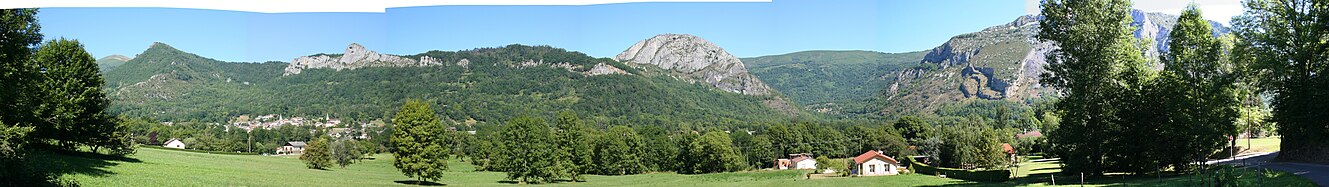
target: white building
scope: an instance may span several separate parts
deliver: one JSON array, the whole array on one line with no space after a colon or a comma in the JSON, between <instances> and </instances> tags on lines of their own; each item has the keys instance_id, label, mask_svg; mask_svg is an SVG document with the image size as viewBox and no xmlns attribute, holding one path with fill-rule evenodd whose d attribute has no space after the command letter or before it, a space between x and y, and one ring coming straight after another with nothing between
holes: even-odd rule
<instances>
[{"instance_id":1,"label":"white building","mask_svg":"<svg viewBox=\"0 0 1329 187\"><path fill-rule=\"evenodd\" d=\"M869 151L854 158L855 164L852 173L859 176L873 176L894 175L898 174L899 162L892 158L885 155L878 151Z\"/></svg>"},{"instance_id":2,"label":"white building","mask_svg":"<svg viewBox=\"0 0 1329 187\"><path fill-rule=\"evenodd\" d=\"M180 149L184 149L185 148L185 144L181 141L178 139L173 138L169 140L164 144L163 143L163 147Z\"/></svg>"},{"instance_id":3,"label":"white building","mask_svg":"<svg viewBox=\"0 0 1329 187\"><path fill-rule=\"evenodd\" d=\"M777 169L816 169L817 162L812 156L811 154L803 153L798 154L789 154L789 159L777 159L775 164Z\"/></svg>"}]
</instances>

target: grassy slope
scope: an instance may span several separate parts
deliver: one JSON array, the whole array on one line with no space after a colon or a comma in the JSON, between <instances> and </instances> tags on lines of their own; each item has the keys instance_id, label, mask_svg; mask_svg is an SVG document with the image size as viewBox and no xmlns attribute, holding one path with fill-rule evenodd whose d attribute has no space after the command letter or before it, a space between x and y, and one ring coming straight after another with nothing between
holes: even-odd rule
<instances>
[{"instance_id":1,"label":"grassy slope","mask_svg":"<svg viewBox=\"0 0 1329 187\"><path fill-rule=\"evenodd\" d=\"M109 160L45 153L34 155L42 165L59 170L63 178L73 179L87 186L368 186L380 186L403 185L396 182L411 180L395 169L388 154L375 155L376 159L351 165L346 168L334 168L327 170L306 169L302 163L294 157L211 154L170 150L142 148L134 155L127 159ZM839 178L808 180L802 178L803 171L762 171L693 175L684 175L669 173L658 173L624 176L588 176L589 182L551 184L546 186L798 186L1023 186L1028 183L1034 186L1046 186L1045 175L1058 170L1055 162L1027 163L1020 174L1037 173L1030 177L1025 176L1007 183L977 183L917 174L895 176ZM509 186L514 184L502 182L505 174L494 172L474 172L471 165L459 162L450 162L451 170L439 183L455 186ZM1193 176L1165 177L1161 182L1152 177L1095 179L1089 181L1096 186L1134 185L1159 186L1188 186L1199 185L1200 177ZM1294 186L1310 184L1307 180L1285 173L1270 173L1263 179L1277 186ZM1070 180L1069 176L1057 175L1062 185ZM1238 170L1252 176L1249 170Z\"/></svg>"}]
</instances>

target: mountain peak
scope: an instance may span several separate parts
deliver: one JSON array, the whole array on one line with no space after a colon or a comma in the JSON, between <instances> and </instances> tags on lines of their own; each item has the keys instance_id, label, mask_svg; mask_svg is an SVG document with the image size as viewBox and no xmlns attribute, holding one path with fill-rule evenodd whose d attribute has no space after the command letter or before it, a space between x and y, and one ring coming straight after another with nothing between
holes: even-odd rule
<instances>
[{"instance_id":1,"label":"mountain peak","mask_svg":"<svg viewBox=\"0 0 1329 187\"><path fill-rule=\"evenodd\" d=\"M179 50L167 44L160 42L153 42L150 46L146 51L179 51Z\"/></svg>"},{"instance_id":2,"label":"mountain peak","mask_svg":"<svg viewBox=\"0 0 1329 187\"><path fill-rule=\"evenodd\" d=\"M716 45L699 37L686 34L661 34L639 42L615 57L619 62L654 65L664 69L672 70L675 74L697 81L702 81L726 91L751 95L766 95L772 92L769 87L754 76L750 75L744 65L740 60Z\"/></svg>"}]
</instances>

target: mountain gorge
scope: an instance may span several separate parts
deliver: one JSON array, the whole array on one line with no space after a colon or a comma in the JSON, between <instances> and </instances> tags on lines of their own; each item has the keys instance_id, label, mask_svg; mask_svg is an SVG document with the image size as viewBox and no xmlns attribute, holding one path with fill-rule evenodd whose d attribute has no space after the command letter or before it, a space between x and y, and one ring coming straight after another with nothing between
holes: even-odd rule
<instances>
[{"instance_id":1,"label":"mountain gorge","mask_svg":"<svg viewBox=\"0 0 1329 187\"><path fill-rule=\"evenodd\" d=\"M281 114L291 116L333 116L345 119L371 119L389 117L402 101L409 98L422 99L432 103L446 120L454 122L473 122L504 121L518 115L550 116L562 110L575 111L591 120L616 124L731 124L736 120L756 123L790 120L804 114L795 107L777 104L785 99L747 73L740 65L729 74L701 74L729 76L713 84L663 64L624 63L608 58L594 58L581 53L547 46L513 45L457 51L432 51L411 55L380 54L357 44L350 44L342 54L320 54L298 57L290 62L243 63L218 61L182 51L161 43L156 43L125 64L104 73L114 112L169 121L192 120L225 121L234 116L250 114ZM710 72L728 61L720 56L672 56L670 61L653 61L680 64L709 63L715 65L686 73ZM663 48L678 54L728 54L717 47L695 52L701 48ZM714 44L698 43L689 46ZM633 59L652 59L644 56Z\"/></svg>"},{"instance_id":2,"label":"mountain gorge","mask_svg":"<svg viewBox=\"0 0 1329 187\"><path fill-rule=\"evenodd\" d=\"M1030 105L1045 99L1055 91L1039 85L1038 78L1046 64L1044 55L1056 46L1041 42L1034 38L1039 29L1038 16L1026 15L1005 24L989 27L980 31L955 36L938 47L920 52L868 55L872 52L810 51L744 59L755 74L806 107L810 111L833 114L870 114L891 117L906 115L951 115L955 109L976 104L995 102L1006 102L1019 105ZM1142 52L1151 60L1156 60L1160 53L1166 50L1168 34L1176 23L1176 15L1133 10L1131 25L1136 27L1135 36L1148 43ZM1216 22L1211 21L1217 35L1229 30ZM1161 64L1155 63L1155 67L1162 68ZM868 68L873 72L862 72Z\"/></svg>"}]
</instances>

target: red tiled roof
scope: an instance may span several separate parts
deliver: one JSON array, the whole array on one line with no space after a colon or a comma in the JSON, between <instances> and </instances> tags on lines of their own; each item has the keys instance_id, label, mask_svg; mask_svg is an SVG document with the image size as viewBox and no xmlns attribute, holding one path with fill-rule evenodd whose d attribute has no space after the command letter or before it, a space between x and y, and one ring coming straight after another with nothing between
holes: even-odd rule
<instances>
[{"instance_id":1,"label":"red tiled roof","mask_svg":"<svg viewBox=\"0 0 1329 187\"><path fill-rule=\"evenodd\" d=\"M854 160L856 164L861 164L865 162L869 161L874 158L879 158L884 161L887 161L894 164L900 163L896 160L892 158L882 154L874 150L871 150L858 156L854 157Z\"/></svg>"},{"instance_id":2,"label":"red tiled roof","mask_svg":"<svg viewBox=\"0 0 1329 187\"><path fill-rule=\"evenodd\" d=\"M1003 151L1008 154L1013 154L1015 153L1015 149L1009 144L1007 143L1003 143L1002 146Z\"/></svg>"}]
</instances>

